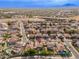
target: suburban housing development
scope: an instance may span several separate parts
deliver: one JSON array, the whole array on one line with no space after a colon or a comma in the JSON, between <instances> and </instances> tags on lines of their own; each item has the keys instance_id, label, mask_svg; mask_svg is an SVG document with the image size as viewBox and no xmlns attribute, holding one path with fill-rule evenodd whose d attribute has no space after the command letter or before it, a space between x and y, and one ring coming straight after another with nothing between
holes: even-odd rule
<instances>
[{"instance_id":1,"label":"suburban housing development","mask_svg":"<svg viewBox=\"0 0 79 59\"><path fill-rule=\"evenodd\" d=\"M61 8L57 9L0 9L0 59L79 59L79 8L68 8L68 9L66 8L62 9L64 8Z\"/></svg>"}]
</instances>

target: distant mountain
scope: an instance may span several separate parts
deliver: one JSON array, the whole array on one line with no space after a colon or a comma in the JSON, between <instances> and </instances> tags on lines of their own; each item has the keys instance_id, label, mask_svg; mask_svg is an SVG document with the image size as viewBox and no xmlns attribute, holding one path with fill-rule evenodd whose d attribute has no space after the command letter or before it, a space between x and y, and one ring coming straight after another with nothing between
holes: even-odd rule
<instances>
[{"instance_id":1,"label":"distant mountain","mask_svg":"<svg viewBox=\"0 0 79 59\"><path fill-rule=\"evenodd\" d=\"M64 4L63 6L78 6L76 4L66 3L68 4Z\"/></svg>"},{"instance_id":2,"label":"distant mountain","mask_svg":"<svg viewBox=\"0 0 79 59\"><path fill-rule=\"evenodd\" d=\"M78 7L78 5L70 3L65 3L67 4L61 5L51 6L54 7Z\"/></svg>"}]
</instances>

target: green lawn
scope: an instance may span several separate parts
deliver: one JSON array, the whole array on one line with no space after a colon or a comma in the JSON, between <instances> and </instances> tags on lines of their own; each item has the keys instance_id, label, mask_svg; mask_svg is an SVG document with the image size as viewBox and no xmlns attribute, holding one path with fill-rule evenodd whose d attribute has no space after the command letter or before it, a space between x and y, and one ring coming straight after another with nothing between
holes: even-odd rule
<instances>
[{"instance_id":1,"label":"green lawn","mask_svg":"<svg viewBox=\"0 0 79 59\"><path fill-rule=\"evenodd\" d=\"M55 53L52 51L46 50L48 51L43 50L39 50L39 51L34 49L30 49L26 51L25 50L24 55L53 55Z\"/></svg>"},{"instance_id":2,"label":"green lawn","mask_svg":"<svg viewBox=\"0 0 79 59\"><path fill-rule=\"evenodd\" d=\"M39 50L39 51L34 49L30 49L26 51L25 51L23 55L24 56L32 56L36 55L45 56L49 56L50 55L54 56L57 55L55 56L59 55L63 57L68 56L66 57L70 57L72 55L71 52L67 51L65 51L62 53L56 53L58 54L54 53L56 51L51 50L53 51L47 50L47 51L43 49L44 50Z\"/></svg>"}]
</instances>

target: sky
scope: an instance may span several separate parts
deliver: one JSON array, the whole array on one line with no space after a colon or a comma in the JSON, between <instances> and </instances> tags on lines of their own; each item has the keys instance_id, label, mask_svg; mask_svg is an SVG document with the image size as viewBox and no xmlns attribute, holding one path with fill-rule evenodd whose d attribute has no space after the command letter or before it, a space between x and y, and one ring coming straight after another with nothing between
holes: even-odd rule
<instances>
[{"instance_id":1,"label":"sky","mask_svg":"<svg viewBox=\"0 0 79 59\"><path fill-rule=\"evenodd\" d=\"M65 7L70 6L79 6L79 0L0 0L0 8L45 8L58 7L64 7L67 6Z\"/></svg>"}]
</instances>

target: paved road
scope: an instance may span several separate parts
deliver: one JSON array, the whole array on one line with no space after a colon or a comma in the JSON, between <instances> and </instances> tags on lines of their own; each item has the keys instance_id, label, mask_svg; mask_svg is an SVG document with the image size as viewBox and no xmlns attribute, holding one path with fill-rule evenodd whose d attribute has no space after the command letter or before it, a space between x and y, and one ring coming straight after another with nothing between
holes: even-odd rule
<instances>
[{"instance_id":1,"label":"paved road","mask_svg":"<svg viewBox=\"0 0 79 59\"><path fill-rule=\"evenodd\" d=\"M76 58L77 59L79 59L79 55L75 48L73 47L71 43L66 43L71 47L69 48Z\"/></svg>"},{"instance_id":2,"label":"paved road","mask_svg":"<svg viewBox=\"0 0 79 59\"><path fill-rule=\"evenodd\" d=\"M72 46L71 42L68 42L66 38L65 40L64 38L65 42L69 48L72 53L73 53L76 58L77 59L79 59L79 54L76 49Z\"/></svg>"},{"instance_id":3,"label":"paved road","mask_svg":"<svg viewBox=\"0 0 79 59\"><path fill-rule=\"evenodd\" d=\"M52 18L57 19L68 19L69 20L71 18L63 17L65 18L59 17L40 17L43 18L54 19Z\"/></svg>"},{"instance_id":4,"label":"paved road","mask_svg":"<svg viewBox=\"0 0 79 59\"><path fill-rule=\"evenodd\" d=\"M26 35L25 32L25 31L24 27L23 22L19 21L20 25L20 30L21 34L23 37L22 36L22 41L25 45L29 40Z\"/></svg>"},{"instance_id":5,"label":"paved road","mask_svg":"<svg viewBox=\"0 0 79 59\"><path fill-rule=\"evenodd\" d=\"M30 56L26 57L22 57L10 58L13 59L67 59L69 58L64 58L57 56L59 57L47 56ZM71 57L71 59L72 59L72 58Z\"/></svg>"}]
</instances>

